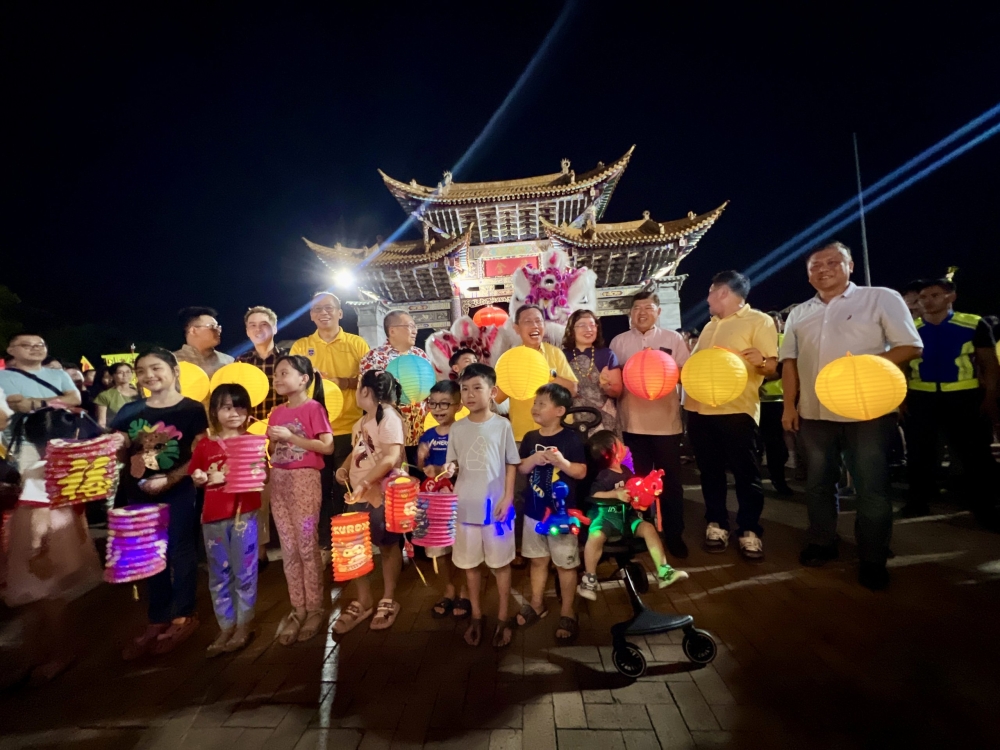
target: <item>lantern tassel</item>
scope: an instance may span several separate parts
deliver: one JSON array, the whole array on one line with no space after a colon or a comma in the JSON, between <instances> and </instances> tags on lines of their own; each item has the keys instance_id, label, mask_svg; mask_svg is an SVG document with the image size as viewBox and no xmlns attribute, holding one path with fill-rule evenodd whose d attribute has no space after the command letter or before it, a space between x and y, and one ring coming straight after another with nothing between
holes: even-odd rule
<instances>
[{"instance_id":1,"label":"lantern tassel","mask_svg":"<svg viewBox=\"0 0 1000 750\"><path fill-rule=\"evenodd\" d=\"M434 572L436 576L439 575L437 557L434 557L433 559L432 557Z\"/></svg>"},{"instance_id":2,"label":"lantern tassel","mask_svg":"<svg viewBox=\"0 0 1000 750\"><path fill-rule=\"evenodd\" d=\"M137 585L133 583L132 588L132 596L134 601L139 601L139 595L137 587Z\"/></svg>"}]
</instances>

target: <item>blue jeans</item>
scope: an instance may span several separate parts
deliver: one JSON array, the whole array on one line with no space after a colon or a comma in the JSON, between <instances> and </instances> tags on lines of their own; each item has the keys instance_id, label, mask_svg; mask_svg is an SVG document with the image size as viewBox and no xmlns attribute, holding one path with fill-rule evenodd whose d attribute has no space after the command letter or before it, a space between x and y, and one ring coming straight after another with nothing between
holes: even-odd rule
<instances>
[{"instance_id":1,"label":"blue jeans","mask_svg":"<svg viewBox=\"0 0 1000 750\"><path fill-rule=\"evenodd\" d=\"M837 541L838 502L836 492L842 460L853 480L857 495L857 510L855 524L855 534L860 561L885 564L892 533L892 507L889 495L889 455L895 435L897 420L896 414L889 414L874 420L859 422L841 422L801 419L800 433L807 458L808 472L806 486L810 542L828 546Z\"/></svg>"},{"instance_id":2,"label":"blue jeans","mask_svg":"<svg viewBox=\"0 0 1000 750\"><path fill-rule=\"evenodd\" d=\"M203 524L202 528L209 571L209 583L213 606L219 626L223 631L238 625L246 625L253 621L258 579L258 515L255 511L241 516L241 528L236 527L234 518Z\"/></svg>"},{"instance_id":3,"label":"blue jeans","mask_svg":"<svg viewBox=\"0 0 1000 750\"><path fill-rule=\"evenodd\" d=\"M169 504L167 566L164 571L148 579L149 603L149 622L156 624L168 624L175 618L192 616L195 612L197 571L197 517L195 489L189 478L185 478L167 494L157 497L154 501Z\"/></svg>"}]
</instances>

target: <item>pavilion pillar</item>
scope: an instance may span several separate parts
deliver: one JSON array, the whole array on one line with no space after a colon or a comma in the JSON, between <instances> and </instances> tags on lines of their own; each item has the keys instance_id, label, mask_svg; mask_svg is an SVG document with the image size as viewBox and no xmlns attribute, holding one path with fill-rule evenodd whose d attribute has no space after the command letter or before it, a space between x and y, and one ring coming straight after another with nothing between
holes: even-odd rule
<instances>
[{"instance_id":1,"label":"pavilion pillar","mask_svg":"<svg viewBox=\"0 0 1000 750\"><path fill-rule=\"evenodd\" d=\"M359 334L372 348L376 348L385 342L386 338L383 328L384 319L389 310L382 302L373 300L369 301L355 302L350 303L357 313Z\"/></svg>"},{"instance_id":2,"label":"pavilion pillar","mask_svg":"<svg viewBox=\"0 0 1000 750\"><path fill-rule=\"evenodd\" d=\"M678 331L681 327L680 290L688 275L680 275L678 276L667 276L656 280L656 292L660 300L661 310L657 325L662 329Z\"/></svg>"}]
</instances>

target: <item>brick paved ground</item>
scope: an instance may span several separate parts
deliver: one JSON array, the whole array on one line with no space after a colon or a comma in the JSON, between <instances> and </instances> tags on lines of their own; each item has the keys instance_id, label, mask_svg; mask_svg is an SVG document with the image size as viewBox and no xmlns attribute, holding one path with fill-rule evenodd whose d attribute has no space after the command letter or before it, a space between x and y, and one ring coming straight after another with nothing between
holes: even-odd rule
<instances>
[{"instance_id":1,"label":"brick paved ground","mask_svg":"<svg viewBox=\"0 0 1000 750\"><path fill-rule=\"evenodd\" d=\"M709 556L692 543L691 580L646 598L655 608L690 613L724 645L714 665L696 670L685 659L676 636L636 638L652 665L647 676L634 683L616 674L610 664L609 627L628 613L624 590L607 590L596 603L581 605L581 637L574 647L556 648L553 639L556 616L515 637L512 647L499 655L487 645L472 650L461 642L461 627L429 617L435 591L423 587L413 570L406 571L400 593L403 610L393 630L377 633L361 628L338 643L329 635L289 649L271 642L274 630L287 608L280 565L272 565L262 577L258 639L243 653L206 662L203 653L216 631L203 580L199 604L203 628L175 654L124 665L116 655L120 644L141 620L145 605L131 601L131 588L102 586L74 605L75 622L89 648L78 666L47 688L0 693L0 747L101 748L411 748L516 749L748 747L995 747L997 728L1000 537L978 530L966 515L896 525L891 590L877 595L856 586L852 546L846 545L842 561L821 570L801 569L797 563L806 513L799 503L767 500L767 561L750 566L734 553ZM686 509L690 543L702 534L701 505L690 500ZM849 538L854 515L842 514L843 534ZM496 590L490 586L486 611L496 611ZM526 592L526 575L517 573L514 586ZM334 609L339 592L330 591Z\"/></svg>"}]
</instances>

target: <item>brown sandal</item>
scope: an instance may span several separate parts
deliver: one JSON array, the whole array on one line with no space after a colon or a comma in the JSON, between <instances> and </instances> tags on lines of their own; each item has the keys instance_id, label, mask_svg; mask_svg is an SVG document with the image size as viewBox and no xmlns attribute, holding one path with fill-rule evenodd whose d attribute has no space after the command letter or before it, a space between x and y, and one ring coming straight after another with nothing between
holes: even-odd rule
<instances>
[{"instance_id":1,"label":"brown sandal","mask_svg":"<svg viewBox=\"0 0 1000 750\"><path fill-rule=\"evenodd\" d=\"M359 602L355 600L350 603L341 613L335 622L333 628L334 633L341 635L345 634L349 632L360 623L372 615L373 608L364 609Z\"/></svg>"},{"instance_id":2,"label":"brown sandal","mask_svg":"<svg viewBox=\"0 0 1000 750\"><path fill-rule=\"evenodd\" d=\"M505 648L511 644L513 637L513 624L510 620L498 622L492 642L493 647L498 650Z\"/></svg>"},{"instance_id":3,"label":"brown sandal","mask_svg":"<svg viewBox=\"0 0 1000 750\"><path fill-rule=\"evenodd\" d=\"M401 608L400 604L390 599L383 599L378 602L375 615L370 625L370 630L384 630L390 628L394 623Z\"/></svg>"},{"instance_id":4,"label":"brown sandal","mask_svg":"<svg viewBox=\"0 0 1000 750\"><path fill-rule=\"evenodd\" d=\"M470 619L469 625L464 634L464 639L467 644L473 647L479 647L481 640L483 618L473 618Z\"/></svg>"},{"instance_id":5,"label":"brown sandal","mask_svg":"<svg viewBox=\"0 0 1000 750\"><path fill-rule=\"evenodd\" d=\"M185 618L180 618L181 622L172 622L165 631L158 636L152 648L152 653L158 655L169 653L186 640L197 630L199 623L197 616L193 615Z\"/></svg>"},{"instance_id":6,"label":"brown sandal","mask_svg":"<svg viewBox=\"0 0 1000 750\"><path fill-rule=\"evenodd\" d=\"M158 636L168 629L168 624L149 624L142 634L131 640L123 650L122 654L123 660L130 661L138 658L149 652L155 643Z\"/></svg>"},{"instance_id":7,"label":"brown sandal","mask_svg":"<svg viewBox=\"0 0 1000 750\"><path fill-rule=\"evenodd\" d=\"M275 637L281 645L290 646L296 642L302 625L302 620L298 614L294 610L282 620L276 632Z\"/></svg>"},{"instance_id":8,"label":"brown sandal","mask_svg":"<svg viewBox=\"0 0 1000 750\"><path fill-rule=\"evenodd\" d=\"M323 623L324 611L322 609L308 612L300 630L296 641L301 642L307 641L314 637L319 631Z\"/></svg>"}]
</instances>

